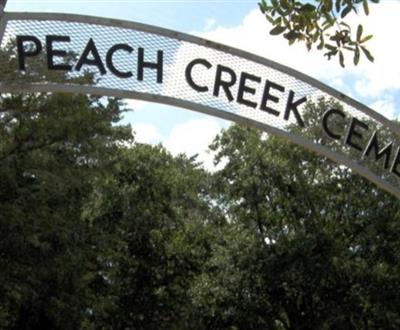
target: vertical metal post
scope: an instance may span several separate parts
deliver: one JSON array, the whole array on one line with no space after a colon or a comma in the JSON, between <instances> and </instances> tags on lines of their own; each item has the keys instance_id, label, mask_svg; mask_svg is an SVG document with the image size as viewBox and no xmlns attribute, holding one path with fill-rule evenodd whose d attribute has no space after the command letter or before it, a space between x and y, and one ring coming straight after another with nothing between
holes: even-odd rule
<instances>
[{"instance_id":1,"label":"vertical metal post","mask_svg":"<svg viewBox=\"0 0 400 330\"><path fill-rule=\"evenodd\" d=\"M7 0L0 0L0 19L3 14L6 6Z\"/></svg>"},{"instance_id":2,"label":"vertical metal post","mask_svg":"<svg viewBox=\"0 0 400 330\"><path fill-rule=\"evenodd\" d=\"M1 46L5 30L6 26L6 21L4 18L4 11L6 6L7 0L0 0L0 46Z\"/></svg>"},{"instance_id":3,"label":"vertical metal post","mask_svg":"<svg viewBox=\"0 0 400 330\"><path fill-rule=\"evenodd\" d=\"M0 48L2 43L6 27L6 20L4 17L4 11L7 1L8 0L0 0ZM1 89L0 91L0 97L1 95Z\"/></svg>"}]
</instances>

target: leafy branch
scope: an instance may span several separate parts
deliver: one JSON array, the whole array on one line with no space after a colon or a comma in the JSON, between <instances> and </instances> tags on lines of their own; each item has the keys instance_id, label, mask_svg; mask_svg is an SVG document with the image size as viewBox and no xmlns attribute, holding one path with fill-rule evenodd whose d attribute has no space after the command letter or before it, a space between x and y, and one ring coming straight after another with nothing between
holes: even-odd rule
<instances>
[{"instance_id":1,"label":"leafy branch","mask_svg":"<svg viewBox=\"0 0 400 330\"><path fill-rule=\"evenodd\" d=\"M329 61L332 57L337 57L341 66L345 67L345 53L352 53L354 66L359 64L361 55L364 55L369 61L374 62L374 57L366 47L366 43L372 38L372 35L365 35L363 26L359 24L354 34L351 27L346 21L346 17L352 12L358 14L361 8L365 15L370 15L369 3L379 3L379 0L321 0L307 1L285 0L262 0L259 4L260 9L267 19L273 26L269 33L272 35L282 35L291 45L297 42L303 42L310 51L315 44L318 50L323 51Z\"/></svg>"}]
</instances>

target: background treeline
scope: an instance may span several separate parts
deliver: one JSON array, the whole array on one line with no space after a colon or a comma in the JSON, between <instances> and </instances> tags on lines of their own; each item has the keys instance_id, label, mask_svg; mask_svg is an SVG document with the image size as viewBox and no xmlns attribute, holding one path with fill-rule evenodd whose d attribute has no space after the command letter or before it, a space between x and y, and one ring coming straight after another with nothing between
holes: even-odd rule
<instances>
[{"instance_id":1,"label":"background treeline","mask_svg":"<svg viewBox=\"0 0 400 330\"><path fill-rule=\"evenodd\" d=\"M254 130L234 125L219 135L211 146L216 153L215 161L227 163L223 169L209 174L194 159L183 156L174 157L161 146L135 144L130 127L117 126L125 107L119 100L62 94L2 94L0 100L0 329L400 329L400 205L398 201L350 171L297 146ZM319 104L308 104L308 121L328 106L328 101L320 100Z\"/></svg>"}]
</instances>

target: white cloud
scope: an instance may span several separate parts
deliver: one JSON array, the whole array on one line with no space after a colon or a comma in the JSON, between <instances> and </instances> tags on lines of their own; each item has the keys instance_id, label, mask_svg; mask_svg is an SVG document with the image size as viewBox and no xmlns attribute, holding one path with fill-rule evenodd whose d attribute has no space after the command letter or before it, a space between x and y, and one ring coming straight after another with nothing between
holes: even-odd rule
<instances>
[{"instance_id":1,"label":"white cloud","mask_svg":"<svg viewBox=\"0 0 400 330\"><path fill-rule=\"evenodd\" d=\"M216 19L212 18L208 18L210 19L207 19L205 25L204 30L207 31L215 27L216 23L217 23Z\"/></svg>"},{"instance_id":2,"label":"white cloud","mask_svg":"<svg viewBox=\"0 0 400 330\"><path fill-rule=\"evenodd\" d=\"M134 111L138 111L143 109L148 103L149 102L139 100L131 99L126 99L127 107Z\"/></svg>"},{"instance_id":3,"label":"white cloud","mask_svg":"<svg viewBox=\"0 0 400 330\"><path fill-rule=\"evenodd\" d=\"M139 143L153 144L153 145L161 143L163 146L175 156L179 154L185 154L189 157L196 155L198 155L197 160L203 163L203 166L210 171L214 171L223 167L225 165L221 164L216 168L213 163L214 154L208 150L208 147L222 128L220 124L217 120L210 118L205 118L203 119L196 119L185 122L185 123L176 125L171 131L167 137L164 137L153 124L147 123L136 123L132 125L132 129L135 133L135 141Z\"/></svg>"},{"instance_id":4,"label":"white cloud","mask_svg":"<svg viewBox=\"0 0 400 330\"><path fill-rule=\"evenodd\" d=\"M376 61L372 64L364 57L360 64L355 68L351 62L352 58L350 52L347 61L346 69L341 68L335 59L327 61L320 52L315 51L307 52L304 45L298 44L291 46L282 38L269 35L270 25L258 10L251 11L239 26L231 27L220 26L211 31L193 32L193 33L205 38L245 50L293 68L306 74L322 80L333 86L349 93L353 90L358 98L374 98L378 100L382 98L383 93L392 92L398 92L400 88L400 67L397 62L400 57L400 47L396 46L397 33L400 29L400 1L386 0L378 4L371 6L371 14L367 17L363 14L349 16L347 20L353 27L360 23L364 25L365 36L370 33L374 35L373 39L368 42L368 47L374 55Z\"/></svg>"},{"instance_id":5,"label":"white cloud","mask_svg":"<svg viewBox=\"0 0 400 330\"><path fill-rule=\"evenodd\" d=\"M155 144L159 143L162 139L162 135L158 132L157 127L153 125L148 123L136 123L132 124L132 129L135 134L135 141L139 143Z\"/></svg>"},{"instance_id":6,"label":"white cloud","mask_svg":"<svg viewBox=\"0 0 400 330\"><path fill-rule=\"evenodd\" d=\"M226 27L220 26L211 31L201 32L191 32L204 38L245 50L248 52L253 53L285 65L289 66L307 74L318 77L336 77L343 71L335 62L327 62L320 52L308 52L303 44L297 44L289 46L286 40L280 37L274 37L268 34L271 27L270 23L265 19L258 9L254 9L244 18L242 23L238 26L232 27Z\"/></svg>"},{"instance_id":7,"label":"white cloud","mask_svg":"<svg viewBox=\"0 0 400 330\"><path fill-rule=\"evenodd\" d=\"M371 108L385 116L390 119L395 119L396 117L396 109L394 101L392 97L388 95L388 97L380 99L374 102L371 106Z\"/></svg>"},{"instance_id":8,"label":"white cloud","mask_svg":"<svg viewBox=\"0 0 400 330\"><path fill-rule=\"evenodd\" d=\"M375 61L372 65L365 61L358 67L354 71L359 81L357 85L357 91L360 95L369 96L377 96L384 91L393 89L400 90L400 67L397 60L400 56L400 48L396 45L397 34L400 29L400 21L398 18L400 14L400 1L386 0L372 7L372 11L370 16L361 20L361 23L366 27L366 31L374 35L373 39L368 43L368 48L374 53Z\"/></svg>"},{"instance_id":9,"label":"white cloud","mask_svg":"<svg viewBox=\"0 0 400 330\"><path fill-rule=\"evenodd\" d=\"M345 84L342 78L338 77L334 79L332 79L331 83L334 88L338 88L338 89L346 87L345 86Z\"/></svg>"},{"instance_id":10,"label":"white cloud","mask_svg":"<svg viewBox=\"0 0 400 330\"><path fill-rule=\"evenodd\" d=\"M202 119L195 119L174 127L169 136L164 142L165 147L174 155L184 153L189 157L199 154L197 160L201 161L208 170L215 170L213 163L213 155L207 151L209 145L213 140L217 134L221 131L221 127L217 120L210 118L206 118Z\"/></svg>"}]
</instances>

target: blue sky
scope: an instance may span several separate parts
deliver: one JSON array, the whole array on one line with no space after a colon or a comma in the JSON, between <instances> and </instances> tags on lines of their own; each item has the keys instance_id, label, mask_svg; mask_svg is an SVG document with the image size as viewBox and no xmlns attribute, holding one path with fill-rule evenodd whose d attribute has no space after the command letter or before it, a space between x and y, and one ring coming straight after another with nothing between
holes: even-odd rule
<instances>
[{"instance_id":1,"label":"blue sky","mask_svg":"<svg viewBox=\"0 0 400 330\"><path fill-rule=\"evenodd\" d=\"M297 69L324 82L364 103L388 117L395 118L398 114L397 104L400 100L400 66L398 62L400 50L396 44L397 34L400 29L400 1L384 0L378 5L372 6L371 16L362 19L366 32L375 35L369 45L377 60L373 65L365 61L355 68L350 65L343 70L336 62L327 62L320 53L308 53L302 45L289 47L285 41L268 35L268 24L259 12L256 0L215 0L211 1L205 0L70 0L8 0L6 11L38 11L72 13L99 16L139 22L197 35L252 52ZM189 111L155 104L133 101L128 104L136 110L126 115L125 122L130 122L135 129L140 142L156 143L161 142L173 153L184 152L190 154L199 153L201 158L210 168L211 156L203 152L221 128L226 127L229 123ZM351 23L358 24L360 17L350 17Z\"/></svg>"},{"instance_id":2,"label":"blue sky","mask_svg":"<svg viewBox=\"0 0 400 330\"><path fill-rule=\"evenodd\" d=\"M7 10L12 11L45 11L84 14L128 20L155 25L181 31L202 30L206 25L208 19L213 18L224 24L235 26L241 22L245 14L257 6L257 1L249 0L140 0L8 0Z\"/></svg>"}]
</instances>

